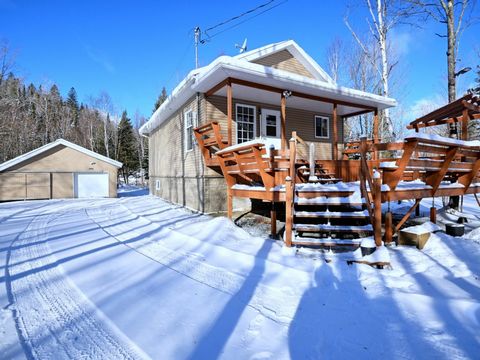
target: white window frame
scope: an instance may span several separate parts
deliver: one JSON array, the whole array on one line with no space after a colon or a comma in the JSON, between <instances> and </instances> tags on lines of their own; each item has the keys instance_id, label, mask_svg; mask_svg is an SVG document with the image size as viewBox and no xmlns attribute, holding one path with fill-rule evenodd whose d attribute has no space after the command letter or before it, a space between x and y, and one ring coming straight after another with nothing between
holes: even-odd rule
<instances>
[{"instance_id":1,"label":"white window frame","mask_svg":"<svg viewBox=\"0 0 480 360\"><path fill-rule=\"evenodd\" d=\"M196 122L196 113L191 109L189 109L184 111L184 148L185 152L189 152L193 150L195 143L195 139L193 133L193 129L195 128ZM190 149L188 147L188 137L191 136L192 140L192 145ZM188 118L191 114L191 123L189 126L188 122ZM191 134L189 134L189 129L191 129Z\"/></svg>"},{"instance_id":2,"label":"white window frame","mask_svg":"<svg viewBox=\"0 0 480 360\"><path fill-rule=\"evenodd\" d=\"M257 136L257 110L256 106L239 103L238 103L236 104L235 105L235 125L236 123L235 136L236 144L238 144L238 120L237 116L238 112L238 107L244 107L248 108L253 109L253 139L250 140L254 140Z\"/></svg>"},{"instance_id":3,"label":"white window frame","mask_svg":"<svg viewBox=\"0 0 480 360\"><path fill-rule=\"evenodd\" d=\"M330 139L330 119L328 116L316 115L314 117L314 132L315 138L320 139ZM327 136L317 136L317 119L327 120Z\"/></svg>"},{"instance_id":4,"label":"white window frame","mask_svg":"<svg viewBox=\"0 0 480 360\"><path fill-rule=\"evenodd\" d=\"M262 108L261 113L261 118L262 136L268 137L271 138L280 138L281 136L281 112L278 110L269 109L265 108ZM276 116L277 119L276 124L276 136L268 136L267 133L267 125L266 116L270 114Z\"/></svg>"}]
</instances>

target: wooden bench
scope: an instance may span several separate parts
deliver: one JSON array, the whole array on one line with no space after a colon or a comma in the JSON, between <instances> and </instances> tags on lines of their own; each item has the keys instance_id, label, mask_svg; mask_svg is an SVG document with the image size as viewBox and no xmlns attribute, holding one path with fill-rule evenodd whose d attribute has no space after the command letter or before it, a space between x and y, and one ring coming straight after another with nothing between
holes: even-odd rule
<instances>
[{"instance_id":1,"label":"wooden bench","mask_svg":"<svg viewBox=\"0 0 480 360\"><path fill-rule=\"evenodd\" d=\"M432 196L446 178L456 180L465 187L465 191L469 187L480 169L480 146L473 146L471 142L457 140L435 136L423 136L419 135L406 138L404 142L399 143L381 144L373 145L379 150L394 150L403 151L402 157L394 159L395 163L394 166L386 166L380 167L383 171L383 183L389 186L390 190L394 190L400 181L404 179L408 173L415 173L424 180L426 184L432 187Z\"/></svg>"}]
</instances>

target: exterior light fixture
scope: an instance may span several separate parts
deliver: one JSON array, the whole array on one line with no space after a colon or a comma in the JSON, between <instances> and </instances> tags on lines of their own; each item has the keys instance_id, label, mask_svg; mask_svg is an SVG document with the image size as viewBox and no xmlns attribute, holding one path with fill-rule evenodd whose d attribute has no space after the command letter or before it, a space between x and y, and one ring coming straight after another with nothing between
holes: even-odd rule
<instances>
[{"instance_id":1,"label":"exterior light fixture","mask_svg":"<svg viewBox=\"0 0 480 360\"><path fill-rule=\"evenodd\" d=\"M455 73L454 76L457 77L466 73L472 70L472 68L470 67L466 67L462 69Z\"/></svg>"},{"instance_id":2,"label":"exterior light fixture","mask_svg":"<svg viewBox=\"0 0 480 360\"><path fill-rule=\"evenodd\" d=\"M288 90L284 90L283 92L283 96L286 98L288 98L292 95L292 91Z\"/></svg>"}]
</instances>

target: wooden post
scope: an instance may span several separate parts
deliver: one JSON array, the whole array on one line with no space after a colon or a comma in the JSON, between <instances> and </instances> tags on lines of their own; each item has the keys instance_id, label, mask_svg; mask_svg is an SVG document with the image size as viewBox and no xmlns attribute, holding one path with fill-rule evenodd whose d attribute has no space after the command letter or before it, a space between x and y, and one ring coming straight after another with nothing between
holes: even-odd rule
<instances>
[{"instance_id":1,"label":"wooden post","mask_svg":"<svg viewBox=\"0 0 480 360\"><path fill-rule=\"evenodd\" d=\"M415 217L420 217L420 206L417 206L415 209Z\"/></svg>"},{"instance_id":2,"label":"wooden post","mask_svg":"<svg viewBox=\"0 0 480 360\"><path fill-rule=\"evenodd\" d=\"M282 92L281 97L281 148L282 154L284 151L285 153L287 140L286 139L286 97L284 92Z\"/></svg>"},{"instance_id":3,"label":"wooden post","mask_svg":"<svg viewBox=\"0 0 480 360\"><path fill-rule=\"evenodd\" d=\"M392 215L391 211L388 211L385 215L385 242L386 244L390 244L392 242L393 234L393 228Z\"/></svg>"},{"instance_id":4,"label":"wooden post","mask_svg":"<svg viewBox=\"0 0 480 360\"><path fill-rule=\"evenodd\" d=\"M373 179L374 195L374 237L376 246L382 246L382 214L381 203L382 205L381 198L381 185L382 185L381 181L380 172L375 171Z\"/></svg>"},{"instance_id":5,"label":"wooden post","mask_svg":"<svg viewBox=\"0 0 480 360\"><path fill-rule=\"evenodd\" d=\"M230 219L232 219L233 215L233 198L232 193L230 187L228 187L227 190L227 217Z\"/></svg>"},{"instance_id":6,"label":"wooden post","mask_svg":"<svg viewBox=\"0 0 480 360\"><path fill-rule=\"evenodd\" d=\"M275 202L272 202L271 205L272 205L270 213L271 217L271 237L274 238L276 237L277 233L276 222L277 218L276 215Z\"/></svg>"},{"instance_id":7,"label":"wooden post","mask_svg":"<svg viewBox=\"0 0 480 360\"><path fill-rule=\"evenodd\" d=\"M335 102L333 105L333 118L332 116L333 125L332 127L333 131L332 156L332 160L336 161L337 160L338 160L338 139L337 118L337 105ZM335 161L335 167L336 169L337 165Z\"/></svg>"},{"instance_id":8,"label":"wooden post","mask_svg":"<svg viewBox=\"0 0 480 360\"><path fill-rule=\"evenodd\" d=\"M378 109L375 109L374 113L373 126L373 143L375 144L379 143L379 124L378 113ZM373 154L373 159L375 160L379 159L378 158L377 150L375 148Z\"/></svg>"},{"instance_id":9,"label":"wooden post","mask_svg":"<svg viewBox=\"0 0 480 360\"><path fill-rule=\"evenodd\" d=\"M433 205L430 209L430 220L432 223L436 223L436 209Z\"/></svg>"},{"instance_id":10,"label":"wooden post","mask_svg":"<svg viewBox=\"0 0 480 360\"><path fill-rule=\"evenodd\" d=\"M468 126L469 116L468 109L464 109L462 115L462 136L462 140L468 140Z\"/></svg>"},{"instance_id":11,"label":"wooden post","mask_svg":"<svg viewBox=\"0 0 480 360\"><path fill-rule=\"evenodd\" d=\"M293 223L292 225L293 217L292 211L293 207L293 194L294 192L292 186L292 179L288 175L285 180L286 201L285 218L285 245L290 248L292 244L292 237Z\"/></svg>"},{"instance_id":12,"label":"wooden post","mask_svg":"<svg viewBox=\"0 0 480 360\"><path fill-rule=\"evenodd\" d=\"M232 85L230 79L228 79L227 84L227 112L228 134L228 146L232 146L233 132L233 111L232 90Z\"/></svg>"},{"instance_id":13,"label":"wooden post","mask_svg":"<svg viewBox=\"0 0 480 360\"><path fill-rule=\"evenodd\" d=\"M286 177L285 182L285 194L286 198L285 205L286 206L285 213L285 243L287 247L291 247L292 243L293 219L293 215L295 186L296 172L295 168L296 156L296 144L295 133L293 133L290 142L289 156L290 166L289 176Z\"/></svg>"}]
</instances>

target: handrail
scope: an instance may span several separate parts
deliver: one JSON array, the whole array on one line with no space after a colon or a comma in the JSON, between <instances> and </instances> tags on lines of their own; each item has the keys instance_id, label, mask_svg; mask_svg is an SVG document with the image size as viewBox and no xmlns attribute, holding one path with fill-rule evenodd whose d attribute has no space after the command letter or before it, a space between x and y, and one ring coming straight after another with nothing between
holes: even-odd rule
<instances>
[{"instance_id":1,"label":"handrail","mask_svg":"<svg viewBox=\"0 0 480 360\"><path fill-rule=\"evenodd\" d=\"M368 165L366 160L367 144L366 138L362 138L360 148L360 170L359 174L360 178L360 188L362 196L365 200L370 219L372 224L374 224L374 212L372 208L372 203L374 203L374 191L373 182L368 169ZM368 183L371 192L368 192L366 184Z\"/></svg>"}]
</instances>

